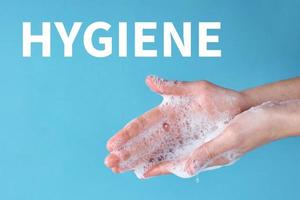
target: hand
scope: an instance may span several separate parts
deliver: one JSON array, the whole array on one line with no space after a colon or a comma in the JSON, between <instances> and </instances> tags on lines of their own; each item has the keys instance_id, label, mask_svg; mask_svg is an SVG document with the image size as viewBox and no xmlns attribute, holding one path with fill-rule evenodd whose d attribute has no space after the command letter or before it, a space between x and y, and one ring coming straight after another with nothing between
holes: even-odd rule
<instances>
[{"instance_id":1,"label":"hand","mask_svg":"<svg viewBox=\"0 0 300 200\"><path fill-rule=\"evenodd\" d=\"M147 85L155 92L158 93L164 97L162 104L129 123L113 137L108 141L107 146L110 153L105 161L106 165L111 168L115 172L122 172L130 170L135 170L136 174L140 177L162 174L171 172L181 176L190 176L194 174L183 174L182 168L185 164L195 149L199 147L204 143L216 137L221 131L225 124L244 109L245 99L240 93L220 87L206 81L187 82L169 81L150 76L146 80ZM179 170L177 166L182 166Z\"/></svg>"},{"instance_id":2,"label":"hand","mask_svg":"<svg viewBox=\"0 0 300 200\"><path fill-rule=\"evenodd\" d=\"M194 174L198 172L216 168L231 164L247 152L269 142L285 137L299 135L300 131L300 100L288 100L290 101L276 102L267 102L252 108L236 116L229 124L220 136L201 146L196 150L193 153L187 161L185 165L185 170L190 174ZM147 177L160 175L160 171L165 171L161 167L160 170L153 169L152 171L148 172Z\"/></svg>"}]
</instances>

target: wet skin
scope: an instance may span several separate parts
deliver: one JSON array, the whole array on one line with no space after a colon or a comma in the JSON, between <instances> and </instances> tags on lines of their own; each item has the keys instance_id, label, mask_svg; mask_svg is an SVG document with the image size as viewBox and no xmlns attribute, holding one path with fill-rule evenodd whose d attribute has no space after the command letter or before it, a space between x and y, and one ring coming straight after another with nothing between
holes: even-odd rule
<instances>
[{"instance_id":1,"label":"wet skin","mask_svg":"<svg viewBox=\"0 0 300 200\"><path fill-rule=\"evenodd\" d=\"M228 112L232 117L236 116L229 124L220 136L205 144L200 146L190 155L185 158L185 169L189 174L194 174L198 171L215 166L226 165L252 149L274 140L293 135L297 135L300 131L300 121L299 100L283 102L284 100L300 98L300 79L298 78L264 86L242 92L238 92L222 88L206 81L186 82L168 81L149 76L146 80L147 84L153 91L163 95L182 96L194 96L196 97L192 104L200 104L203 110L195 110L195 112L201 112L205 110L209 115L213 116L216 110L220 112ZM134 155L145 146L137 143L131 143L129 149L115 156L114 151L126 144L149 127L161 120L163 113L159 106L144 114L127 125L108 141L107 148L110 153L105 160L105 164L115 172L119 173L133 169L135 165L125 169L120 168L120 163ZM143 175L147 177L155 176L170 173L167 166L171 163L163 162L149 170ZM250 106L254 106L268 100L276 101L273 103L268 103L256 109L248 110ZM171 128L169 123L163 123L162 128L171 135L168 130ZM234 157L223 156L225 152L235 151ZM286 126L277 126L284 122ZM273 91L282 91L280 94ZM135 162L136 166L139 162Z\"/></svg>"},{"instance_id":2,"label":"wet skin","mask_svg":"<svg viewBox=\"0 0 300 200\"><path fill-rule=\"evenodd\" d=\"M243 96L239 93L234 91L219 87L211 83L205 81L187 82L169 81L150 76L146 80L147 85L155 92L162 95L179 96L183 97L186 96L192 97L192 99L189 103L193 108L192 112L199 113L204 113L213 120L219 112L226 112L232 117L239 113L243 110ZM111 168L115 172L122 172L131 170L145 159L142 157L131 165L125 168L120 166L120 163L127 160L132 156L136 156L136 154L144 149L148 146L153 146L156 144L146 143L131 143L130 147L126 149L119 148L139 135L146 129L152 126L162 120L164 113L167 113L167 122L163 123L162 128L169 136L175 138L179 132L171 128L176 126L175 118L180 114L176 112L176 108L171 108L159 106L155 108L129 123L113 137L108 141L107 146L110 153L105 161L106 165ZM165 173L170 172L165 168L172 163L165 162L153 167L146 175L152 171L161 170ZM188 158L184 158L185 162L189 159ZM160 146L159 148L164 148ZM113 152L118 152L117 154Z\"/></svg>"}]
</instances>

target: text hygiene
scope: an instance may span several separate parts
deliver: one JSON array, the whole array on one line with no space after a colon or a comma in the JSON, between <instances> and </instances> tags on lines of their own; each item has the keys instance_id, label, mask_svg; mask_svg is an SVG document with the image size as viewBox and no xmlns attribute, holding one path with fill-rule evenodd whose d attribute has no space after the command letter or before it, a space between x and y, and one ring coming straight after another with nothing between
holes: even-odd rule
<instances>
[{"instance_id":1,"label":"text hygiene","mask_svg":"<svg viewBox=\"0 0 300 200\"><path fill-rule=\"evenodd\" d=\"M221 22L198 22L197 27L193 32L199 33L197 34L198 42L192 44L192 22L183 22L180 28L176 28L172 22L163 22L162 26L163 28L163 42L162 57L172 57L172 45L176 45L182 57L190 57L195 54L199 57L221 57L221 49L216 50L208 49L208 43L219 43L219 35L208 34L208 30L212 30L221 29ZM42 22L41 27L41 34L32 34L32 22L23 22L23 57L31 57L31 52L32 44L41 44L42 48L42 57L51 57L51 28L53 24L64 46L64 57L73 57L73 44L82 26L83 22L73 22L72 27L67 31L63 22ZM99 36L97 42L101 47L95 47L93 39L94 33L98 30L106 31L107 32L111 29L111 25L109 23L102 21L97 21L87 26L83 33L83 42L85 50L92 56L101 58L110 56L113 52L113 37ZM157 57L159 50L152 48L145 48L145 43L155 44L156 39L154 34L148 33L157 30L157 22L134 22L134 57ZM128 26L127 22L118 22L118 37L117 41L118 47L118 57L127 57L128 47ZM198 53L192 53L192 45L198 45ZM183 33L181 34L177 33L179 29Z\"/></svg>"}]
</instances>

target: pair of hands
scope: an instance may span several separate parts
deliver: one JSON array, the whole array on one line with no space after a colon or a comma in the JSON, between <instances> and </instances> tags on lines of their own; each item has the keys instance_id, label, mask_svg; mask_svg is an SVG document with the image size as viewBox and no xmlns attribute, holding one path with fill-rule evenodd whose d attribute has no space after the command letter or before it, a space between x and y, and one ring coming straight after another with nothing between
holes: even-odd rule
<instances>
[{"instance_id":1,"label":"pair of hands","mask_svg":"<svg viewBox=\"0 0 300 200\"><path fill-rule=\"evenodd\" d=\"M165 102L132 121L108 141L107 148L110 152L105 161L106 166L112 169L112 171L117 173L134 170L147 160L153 164L143 170L139 177L146 178L163 174L174 173L171 168L180 163L184 172L189 176L193 176L198 172L230 164L247 152L261 145L279 138L280 137L275 130L278 125L276 111L276 103L266 103L254 109L248 109L247 97L242 93L220 87L206 81L187 82L169 81L150 76L146 78L146 83L151 90L161 95L166 99L174 99ZM225 119L224 123L230 121L222 131L209 139L205 138L192 149L178 158L164 158L160 155L167 149L177 151L169 147L184 148L186 135L198 131L210 132L210 134L215 130L214 126L206 127L207 123L215 124L219 121ZM191 121L186 120L190 116L198 118L195 122L197 127L185 125ZM193 135L198 138L199 134ZM173 141L171 146L169 141ZM183 120L185 124L181 124Z\"/></svg>"}]
</instances>

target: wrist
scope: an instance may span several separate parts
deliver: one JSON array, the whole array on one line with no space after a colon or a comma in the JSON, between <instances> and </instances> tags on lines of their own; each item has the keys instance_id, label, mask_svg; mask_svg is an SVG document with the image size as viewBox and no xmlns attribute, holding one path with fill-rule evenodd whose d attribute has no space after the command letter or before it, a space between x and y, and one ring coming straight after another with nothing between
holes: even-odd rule
<instances>
[{"instance_id":1,"label":"wrist","mask_svg":"<svg viewBox=\"0 0 300 200\"><path fill-rule=\"evenodd\" d=\"M255 105L253 102L253 97L252 99L251 95L248 90L244 90L246 91L241 91L240 93L242 101L241 102L241 110L243 111L247 110Z\"/></svg>"},{"instance_id":2,"label":"wrist","mask_svg":"<svg viewBox=\"0 0 300 200\"><path fill-rule=\"evenodd\" d=\"M273 121L272 123L274 128L272 129L274 130L273 135L275 136L274 139L279 139L287 137L300 135L300 100L287 100L289 101L284 101L273 103L272 109L268 109Z\"/></svg>"}]
</instances>

